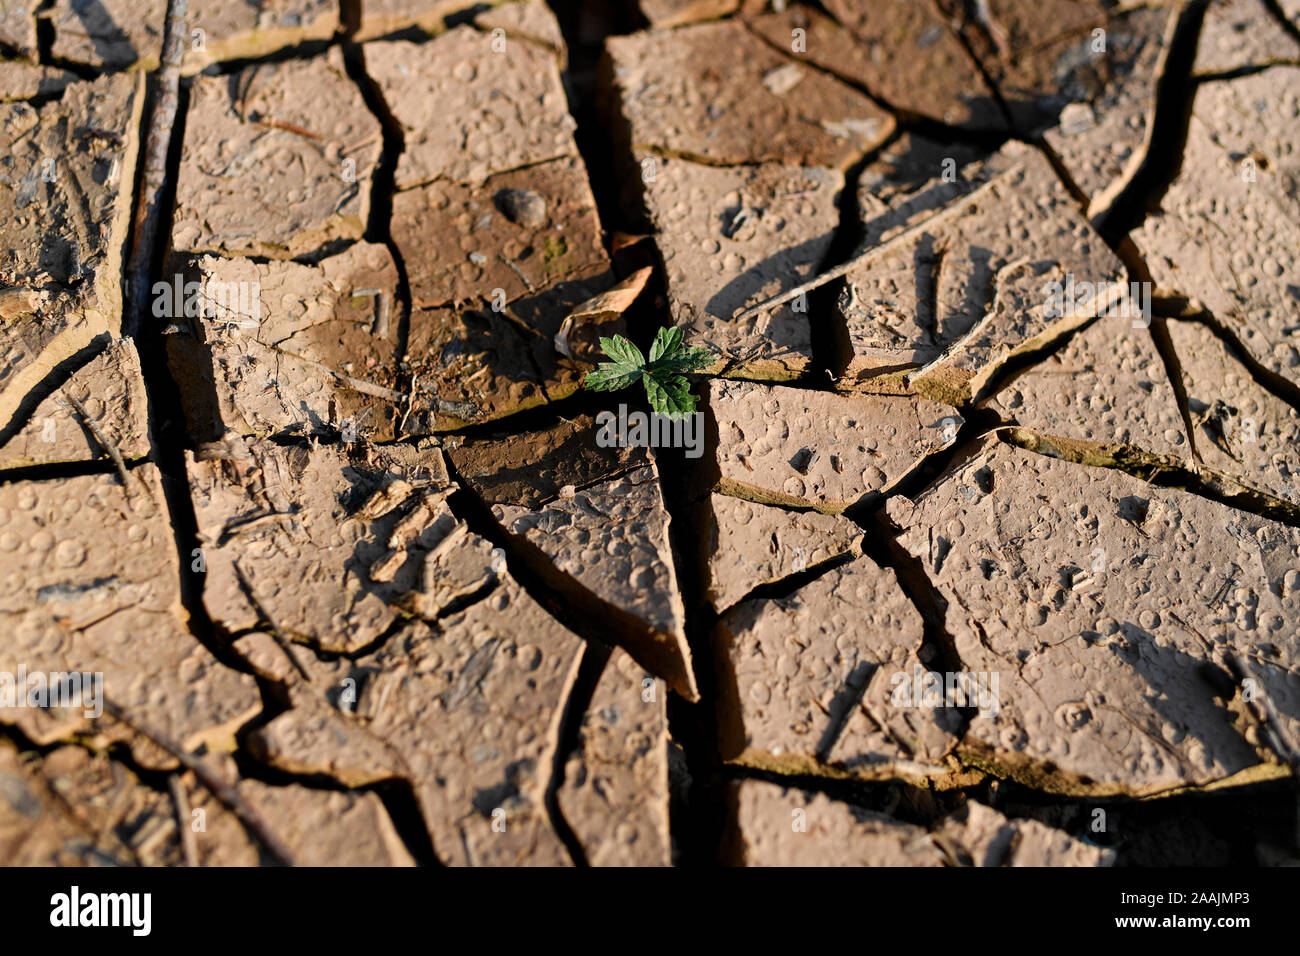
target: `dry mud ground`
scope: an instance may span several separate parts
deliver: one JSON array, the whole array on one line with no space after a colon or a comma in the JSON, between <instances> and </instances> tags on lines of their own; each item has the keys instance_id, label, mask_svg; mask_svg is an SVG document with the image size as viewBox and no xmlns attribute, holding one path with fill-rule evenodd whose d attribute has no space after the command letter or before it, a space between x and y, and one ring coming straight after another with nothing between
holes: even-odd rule
<instances>
[{"instance_id":1,"label":"dry mud ground","mask_svg":"<svg viewBox=\"0 0 1300 956\"><path fill-rule=\"evenodd\" d=\"M1079 865L1296 863L1300 730L1300 154L1300 4L1294 1L928 0L513 2L438 0L192 0L164 56L165 0L0 0L3 258L0 290L0 860L8 864ZM671 448L601 441L601 412L647 410L643 390L583 391L604 335L625 334L644 349L665 325L714 356L690 381L703 418ZM47 696L71 673L93 675L78 702Z\"/></svg>"}]
</instances>

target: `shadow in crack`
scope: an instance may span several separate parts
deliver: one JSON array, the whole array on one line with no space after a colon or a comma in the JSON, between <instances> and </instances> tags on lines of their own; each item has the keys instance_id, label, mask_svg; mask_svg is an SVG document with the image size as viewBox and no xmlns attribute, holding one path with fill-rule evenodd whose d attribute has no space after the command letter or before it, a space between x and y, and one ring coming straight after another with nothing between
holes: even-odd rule
<instances>
[{"instance_id":1,"label":"shadow in crack","mask_svg":"<svg viewBox=\"0 0 1300 956\"><path fill-rule=\"evenodd\" d=\"M1206 768L1189 766L1186 757L1172 744L1191 736L1204 750L1206 764L1220 766L1228 775L1260 763L1259 756L1229 721L1225 704L1233 695L1235 683L1229 674L1213 662L1156 641L1155 635L1132 621L1120 624L1120 639L1107 645L1108 650L1146 682L1151 691L1143 696L1153 715L1165 724L1145 722L1141 713L1124 710L1130 724L1156 745L1192 779L1206 776Z\"/></svg>"},{"instance_id":2,"label":"shadow in crack","mask_svg":"<svg viewBox=\"0 0 1300 956\"><path fill-rule=\"evenodd\" d=\"M100 0L71 0L70 7L81 23L97 57L109 68L122 67L135 63L138 58L138 54L128 34L114 22L112 16ZM155 26L149 24L148 29L151 35L156 36L160 51L162 36Z\"/></svg>"}]
</instances>

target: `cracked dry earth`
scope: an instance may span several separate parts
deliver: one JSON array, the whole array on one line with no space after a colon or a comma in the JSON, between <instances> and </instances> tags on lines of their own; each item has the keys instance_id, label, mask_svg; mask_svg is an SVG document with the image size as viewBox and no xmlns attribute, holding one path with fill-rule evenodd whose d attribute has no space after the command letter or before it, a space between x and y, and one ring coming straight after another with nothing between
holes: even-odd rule
<instances>
[{"instance_id":1,"label":"cracked dry earth","mask_svg":"<svg viewBox=\"0 0 1300 956\"><path fill-rule=\"evenodd\" d=\"M0 279L0 670L102 673L102 715L0 694L0 860L9 865L1083 865L1297 863L1300 623L1300 4L1292 0L823 0L624 0L620 3L435 0L189 0L180 49L164 56L165 0L0 0L3 257ZM644 347L667 324L717 359L692 382L704 418L703 449L606 447L596 417L643 394L583 392L602 335L625 334ZM149 139L162 135L160 229L142 255L152 292L141 315L126 280L149 181ZM177 75L180 107L168 131L149 107ZM1094 289L1062 312L1044 308L1051 282Z\"/></svg>"}]
</instances>

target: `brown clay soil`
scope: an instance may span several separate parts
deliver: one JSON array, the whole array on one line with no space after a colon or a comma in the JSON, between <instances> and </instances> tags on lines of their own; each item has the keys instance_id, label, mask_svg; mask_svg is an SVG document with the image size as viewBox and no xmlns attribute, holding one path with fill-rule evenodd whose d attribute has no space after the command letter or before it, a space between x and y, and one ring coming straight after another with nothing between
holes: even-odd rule
<instances>
[{"instance_id":1,"label":"brown clay soil","mask_svg":"<svg viewBox=\"0 0 1300 956\"><path fill-rule=\"evenodd\" d=\"M553 0L290 0L270 5L221 0L49 0L0 8L0 861L7 865L578 865L1213 866L1300 863L1300 153L1300 3L1295 0ZM610 442L607 417L649 412L645 390L584 390L609 335L648 347L665 326L713 355L689 380L700 416L667 440Z\"/></svg>"}]
</instances>

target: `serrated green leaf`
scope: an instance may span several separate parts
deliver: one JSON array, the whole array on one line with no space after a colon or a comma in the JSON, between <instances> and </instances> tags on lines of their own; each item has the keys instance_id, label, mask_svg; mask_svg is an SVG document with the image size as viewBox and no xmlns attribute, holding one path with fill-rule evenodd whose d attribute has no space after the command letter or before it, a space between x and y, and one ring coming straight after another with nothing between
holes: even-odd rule
<instances>
[{"instance_id":1,"label":"serrated green leaf","mask_svg":"<svg viewBox=\"0 0 1300 956\"><path fill-rule=\"evenodd\" d=\"M617 363L639 369L647 364L643 354L635 344L621 335L616 335L612 337L603 337L599 339L602 350Z\"/></svg>"},{"instance_id":2,"label":"serrated green leaf","mask_svg":"<svg viewBox=\"0 0 1300 956\"><path fill-rule=\"evenodd\" d=\"M598 367L587 374L583 383L585 388L596 391L616 391L633 385L643 376L643 370L638 367L633 367L616 362L601 363Z\"/></svg>"},{"instance_id":3,"label":"serrated green leaf","mask_svg":"<svg viewBox=\"0 0 1300 956\"><path fill-rule=\"evenodd\" d=\"M676 327L661 327L657 333L649 354L649 363L654 363L662 357L670 357L676 353L681 346L683 337L681 329Z\"/></svg>"},{"instance_id":4,"label":"serrated green leaf","mask_svg":"<svg viewBox=\"0 0 1300 956\"><path fill-rule=\"evenodd\" d=\"M658 377L646 374L644 378L647 397L653 411L673 419L679 418L695 412L697 399L689 390L689 384L684 377L673 375Z\"/></svg>"},{"instance_id":5,"label":"serrated green leaf","mask_svg":"<svg viewBox=\"0 0 1300 956\"><path fill-rule=\"evenodd\" d=\"M684 347L651 363L646 368L650 374L683 374L700 370L706 368L714 363L715 355L710 349L699 347Z\"/></svg>"}]
</instances>

